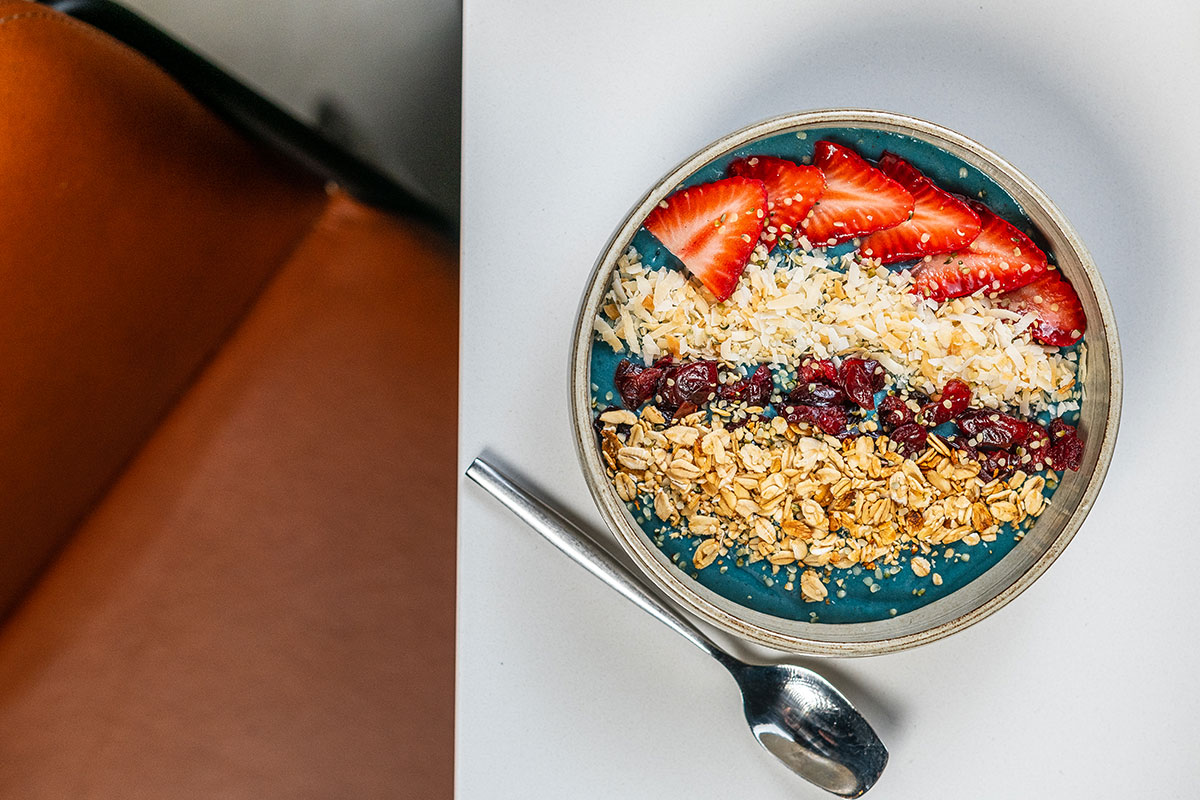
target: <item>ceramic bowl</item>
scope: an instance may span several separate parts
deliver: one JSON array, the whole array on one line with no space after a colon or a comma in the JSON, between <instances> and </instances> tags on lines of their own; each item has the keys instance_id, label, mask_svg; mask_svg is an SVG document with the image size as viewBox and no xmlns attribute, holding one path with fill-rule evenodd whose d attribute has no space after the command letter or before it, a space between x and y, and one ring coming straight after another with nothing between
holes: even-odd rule
<instances>
[{"instance_id":1,"label":"ceramic bowl","mask_svg":"<svg viewBox=\"0 0 1200 800\"><path fill-rule=\"evenodd\" d=\"M652 187L623 220L601 254L585 289L574 333L570 390L573 425L579 458L591 492L610 530L650 581L697 616L737 636L768 647L799 654L853 656L884 654L937 640L977 622L1009 602L1046 571L1075 535L1093 504L1110 463L1118 427L1121 398L1121 361L1114 315L1100 275L1075 231L1046 195L1012 165L978 143L938 125L890 112L839 109L796 113L774 118L729 134L690 156ZM593 325L620 255L628 249L648 212L680 186L717 179L730 159L757 152L801 158L818 138L833 138L875 160L884 148L904 156L946 189L983 198L994 211L1031 230L1078 292L1087 316L1086 357L1078 428L1087 445L1079 472L1065 472L1049 506L1020 541L964 584L923 605L892 617L863 622L810 621L770 612L763 604L736 602L679 568L647 535L618 496L606 474L593 425L597 388L606 376L599 373Z\"/></svg>"}]
</instances>

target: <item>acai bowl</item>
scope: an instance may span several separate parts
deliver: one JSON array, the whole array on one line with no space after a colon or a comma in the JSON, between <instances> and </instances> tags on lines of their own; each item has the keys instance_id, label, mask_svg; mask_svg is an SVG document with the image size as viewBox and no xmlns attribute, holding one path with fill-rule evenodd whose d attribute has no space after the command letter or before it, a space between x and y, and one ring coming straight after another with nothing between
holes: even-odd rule
<instances>
[{"instance_id":1,"label":"acai bowl","mask_svg":"<svg viewBox=\"0 0 1200 800\"><path fill-rule=\"evenodd\" d=\"M572 411L579 454L593 497L623 547L653 582L702 618L751 641L790 652L829 655L875 655L921 644L964 628L1002 606L1042 574L1075 534L1095 499L1112 454L1120 408L1120 356L1112 310L1096 268L1073 230L1047 197L1009 163L958 133L886 111L813 111L772 119L729 135L693 155L658 183L626 217L597 262L579 312L572 356Z\"/></svg>"}]
</instances>

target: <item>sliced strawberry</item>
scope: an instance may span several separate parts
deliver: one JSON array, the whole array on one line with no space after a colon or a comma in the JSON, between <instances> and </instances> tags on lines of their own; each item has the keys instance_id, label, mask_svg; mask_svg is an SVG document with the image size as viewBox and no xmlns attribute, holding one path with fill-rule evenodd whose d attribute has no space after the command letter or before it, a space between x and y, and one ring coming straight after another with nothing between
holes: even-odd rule
<instances>
[{"instance_id":1,"label":"sliced strawberry","mask_svg":"<svg viewBox=\"0 0 1200 800\"><path fill-rule=\"evenodd\" d=\"M967 201L981 221L981 232L965 249L943 256L936 256L930 261L918 265L914 272L914 293L939 301L967 295L983 289L991 297L1028 285L1047 271L1046 255L1014 226L994 214L982 203Z\"/></svg>"},{"instance_id":2,"label":"sliced strawberry","mask_svg":"<svg viewBox=\"0 0 1200 800\"><path fill-rule=\"evenodd\" d=\"M1078 342L1086 328L1086 317L1079 299L1074 289L1061 275L1060 271L1051 271L1032 283L1000 296L997 301L1005 307L1021 313L1033 312L1037 318L1030 330L1037 341L1054 346L1067 346Z\"/></svg>"},{"instance_id":3,"label":"sliced strawberry","mask_svg":"<svg viewBox=\"0 0 1200 800\"><path fill-rule=\"evenodd\" d=\"M825 189L825 180L818 167L798 165L785 159L766 156L751 156L733 161L728 168L728 174L762 180L767 190L768 221L763 236L764 242L771 248L781 237L788 238L798 228Z\"/></svg>"},{"instance_id":4,"label":"sliced strawberry","mask_svg":"<svg viewBox=\"0 0 1200 800\"><path fill-rule=\"evenodd\" d=\"M902 186L869 164L851 149L826 141L818 141L815 147L814 163L822 172L827 187L801 227L813 245L820 247L891 227L907 220L914 208L913 198Z\"/></svg>"},{"instance_id":5,"label":"sliced strawberry","mask_svg":"<svg viewBox=\"0 0 1200 800\"><path fill-rule=\"evenodd\" d=\"M727 299L734 290L764 227L766 220L767 191L762 181L743 177L732 177L681 190L660 203L647 217L643 225L696 277L721 301Z\"/></svg>"},{"instance_id":6,"label":"sliced strawberry","mask_svg":"<svg viewBox=\"0 0 1200 800\"><path fill-rule=\"evenodd\" d=\"M979 217L964 201L939 188L904 159L886 151L877 166L880 170L903 186L913 197L915 205L912 217L891 228L871 234L862 243L861 249L864 255L878 259L884 264L950 252L966 246L978 236L981 226Z\"/></svg>"}]
</instances>

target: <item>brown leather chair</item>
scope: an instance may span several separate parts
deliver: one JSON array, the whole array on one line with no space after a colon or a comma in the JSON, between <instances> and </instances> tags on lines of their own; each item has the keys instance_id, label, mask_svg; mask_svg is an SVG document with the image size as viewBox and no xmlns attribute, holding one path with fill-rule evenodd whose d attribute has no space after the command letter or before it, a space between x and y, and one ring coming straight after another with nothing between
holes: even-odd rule
<instances>
[{"instance_id":1,"label":"brown leather chair","mask_svg":"<svg viewBox=\"0 0 1200 800\"><path fill-rule=\"evenodd\" d=\"M0 600L8 611L0 642L0 798L437 798L451 795L455 527L457 246L426 223L373 209L228 124L143 56L85 23L33 3L6 0L0 3Z\"/></svg>"}]
</instances>

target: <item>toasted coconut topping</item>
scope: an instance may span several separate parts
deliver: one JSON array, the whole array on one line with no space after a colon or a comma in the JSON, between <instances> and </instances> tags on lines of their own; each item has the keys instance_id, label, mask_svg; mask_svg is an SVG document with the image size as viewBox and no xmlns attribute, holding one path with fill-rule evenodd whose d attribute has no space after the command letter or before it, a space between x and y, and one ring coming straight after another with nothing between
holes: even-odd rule
<instances>
[{"instance_id":1,"label":"toasted coconut topping","mask_svg":"<svg viewBox=\"0 0 1200 800\"><path fill-rule=\"evenodd\" d=\"M1076 387L1080 355L1037 344L1027 332L1035 317L1001 308L981 294L936 303L913 295L910 271L891 272L857 253L841 257L838 270L821 251L766 252L760 244L729 300L719 304L703 286L676 269L647 269L632 246L621 258L595 327L597 336L615 349L626 348L649 364L668 352L682 358L714 358L733 366L770 362L794 366L807 356L823 358L865 355L879 361L897 380L930 395L954 377L967 382L982 405L1015 408L1028 415L1048 408L1058 413L1078 407Z\"/></svg>"}]
</instances>

